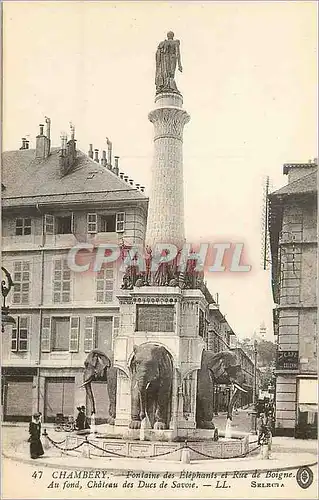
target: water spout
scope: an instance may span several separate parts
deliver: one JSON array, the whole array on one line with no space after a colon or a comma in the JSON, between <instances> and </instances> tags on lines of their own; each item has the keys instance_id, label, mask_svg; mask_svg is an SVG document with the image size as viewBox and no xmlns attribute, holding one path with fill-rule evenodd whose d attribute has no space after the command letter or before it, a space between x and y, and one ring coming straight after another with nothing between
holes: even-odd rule
<instances>
[{"instance_id":1,"label":"water spout","mask_svg":"<svg viewBox=\"0 0 319 500\"><path fill-rule=\"evenodd\" d=\"M146 430L151 428L150 423L150 422L147 415L146 415L141 422L140 433L140 441L145 441L146 439Z\"/></svg>"},{"instance_id":2,"label":"water spout","mask_svg":"<svg viewBox=\"0 0 319 500\"><path fill-rule=\"evenodd\" d=\"M94 413L91 414L90 423L90 434L95 434L96 432L95 415Z\"/></svg>"},{"instance_id":3,"label":"water spout","mask_svg":"<svg viewBox=\"0 0 319 500\"><path fill-rule=\"evenodd\" d=\"M232 435L232 422L230 418L227 418L226 422L225 435L225 439L231 439Z\"/></svg>"}]
</instances>

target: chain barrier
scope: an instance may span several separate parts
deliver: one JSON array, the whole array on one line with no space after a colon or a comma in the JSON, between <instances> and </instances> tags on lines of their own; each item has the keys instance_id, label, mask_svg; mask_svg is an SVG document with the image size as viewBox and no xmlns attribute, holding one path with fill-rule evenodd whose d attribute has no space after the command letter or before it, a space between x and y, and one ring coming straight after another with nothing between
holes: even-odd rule
<instances>
[{"instance_id":1,"label":"chain barrier","mask_svg":"<svg viewBox=\"0 0 319 500\"><path fill-rule=\"evenodd\" d=\"M60 445L64 444L66 442L66 438L61 441L53 441L47 434L43 434L43 436L47 437L51 442L55 444Z\"/></svg>"},{"instance_id":2,"label":"chain barrier","mask_svg":"<svg viewBox=\"0 0 319 500\"><path fill-rule=\"evenodd\" d=\"M46 436L50 443L52 444L58 449L64 452L71 451L73 451L81 447L87 441L83 441L78 445L77 445L74 447L70 448L62 447L57 444L57 442L54 442L46 433ZM92 443L87 442L90 444ZM65 439L64 441L66 441Z\"/></svg>"}]
</instances>

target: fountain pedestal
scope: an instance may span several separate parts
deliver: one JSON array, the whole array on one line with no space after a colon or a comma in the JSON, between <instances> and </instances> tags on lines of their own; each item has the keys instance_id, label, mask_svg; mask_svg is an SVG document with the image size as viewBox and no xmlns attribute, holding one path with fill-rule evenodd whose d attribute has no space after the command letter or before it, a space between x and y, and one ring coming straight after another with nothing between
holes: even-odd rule
<instances>
[{"instance_id":1,"label":"fountain pedestal","mask_svg":"<svg viewBox=\"0 0 319 500\"><path fill-rule=\"evenodd\" d=\"M118 370L118 378L115 425L119 426L128 427L131 417L131 386L130 363L133 356L133 347L148 343L152 343L165 347L171 357L173 365L173 375L170 420L169 429L162 431L173 439L182 436L188 437L196 428L196 407L197 371L201 366L201 357L205 342L199 332L199 315L204 314L207 302L201 290L182 290L178 287L168 287L136 287L132 290L123 292L118 297L120 304L120 323L118 333L114 340L114 365ZM171 331L144 331L143 325L140 321L141 309L144 316L151 315L169 315L171 319L171 327L165 327ZM212 436L214 431L208 431Z\"/></svg>"}]
</instances>

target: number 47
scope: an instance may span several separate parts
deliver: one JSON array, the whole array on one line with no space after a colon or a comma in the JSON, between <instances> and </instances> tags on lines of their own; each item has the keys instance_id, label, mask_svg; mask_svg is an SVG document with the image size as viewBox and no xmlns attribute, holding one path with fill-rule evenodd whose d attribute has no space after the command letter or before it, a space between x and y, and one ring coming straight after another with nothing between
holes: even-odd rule
<instances>
[{"instance_id":1,"label":"number 47","mask_svg":"<svg viewBox=\"0 0 319 500\"><path fill-rule=\"evenodd\" d=\"M33 478L38 479L42 478L43 472L44 471L34 471L32 475Z\"/></svg>"}]
</instances>

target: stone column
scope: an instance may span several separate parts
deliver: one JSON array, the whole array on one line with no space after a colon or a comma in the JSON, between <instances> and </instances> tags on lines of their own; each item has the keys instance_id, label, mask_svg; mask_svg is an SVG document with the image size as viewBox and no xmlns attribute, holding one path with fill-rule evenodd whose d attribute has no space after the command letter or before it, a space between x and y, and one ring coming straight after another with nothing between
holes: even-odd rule
<instances>
[{"instance_id":1,"label":"stone column","mask_svg":"<svg viewBox=\"0 0 319 500\"><path fill-rule=\"evenodd\" d=\"M149 119L154 125L154 154L152 170L152 180L149 205L146 239L146 244L152 247L157 243L171 243L181 247L184 242L184 204L183 181L183 127L190 119L188 113L182 108L183 100L181 95L176 93L161 93L155 97L156 108L149 113Z\"/></svg>"}]
</instances>

